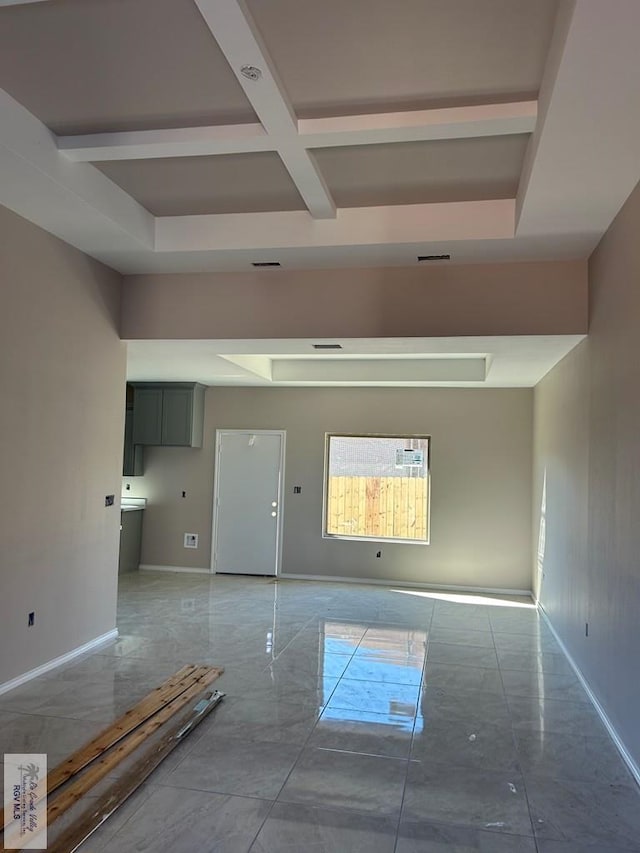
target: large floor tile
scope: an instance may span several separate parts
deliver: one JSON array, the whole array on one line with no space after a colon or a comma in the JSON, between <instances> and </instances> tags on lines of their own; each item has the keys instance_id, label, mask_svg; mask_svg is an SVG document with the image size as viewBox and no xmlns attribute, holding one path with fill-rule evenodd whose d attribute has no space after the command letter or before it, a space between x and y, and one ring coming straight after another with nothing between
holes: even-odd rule
<instances>
[{"instance_id":1,"label":"large floor tile","mask_svg":"<svg viewBox=\"0 0 640 853\"><path fill-rule=\"evenodd\" d=\"M529 651L505 651L499 648L497 654L500 669L534 671L557 674L573 674L572 668L565 656L559 653Z\"/></svg>"},{"instance_id":2,"label":"large floor tile","mask_svg":"<svg viewBox=\"0 0 640 853\"><path fill-rule=\"evenodd\" d=\"M538 853L603 853L603 846L601 841L571 842L552 841L540 839L537 839L538 849ZM630 845L625 847L613 846L607 843L606 848L606 853L638 853L640 850L640 843Z\"/></svg>"},{"instance_id":3,"label":"large floor tile","mask_svg":"<svg viewBox=\"0 0 640 853\"><path fill-rule=\"evenodd\" d=\"M468 630L461 628L454 628L440 627L436 625L430 632L430 641L434 643L439 643L479 647L480 648L494 648L493 634L489 631Z\"/></svg>"},{"instance_id":4,"label":"large floor tile","mask_svg":"<svg viewBox=\"0 0 640 853\"><path fill-rule=\"evenodd\" d=\"M193 853L197 851L215 851L219 853L246 853L268 814L271 804L257 799L221 795L192 790L179 790L169 787L161 787L152 794L123 828L112 837L103 848L103 853Z\"/></svg>"},{"instance_id":5,"label":"large floor tile","mask_svg":"<svg viewBox=\"0 0 640 853\"><path fill-rule=\"evenodd\" d=\"M544 732L566 734L578 734L594 737L607 737L606 729L592 705L582 702L574 702L558 699L550 699L538 696L514 696L508 695L507 698L513 725L515 731L534 732Z\"/></svg>"},{"instance_id":6,"label":"large floor tile","mask_svg":"<svg viewBox=\"0 0 640 853\"><path fill-rule=\"evenodd\" d=\"M505 670L501 670L505 693L509 696L540 697L565 701L589 703L587 695L575 676L571 674L560 675L535 671Z\"/></svg>"},{"instance_id":7,"label":"large floor tile","mask_svg":"<svg viewBox=\"0 0 640 853\"><path fill-rule=\"evenodd\" d=\"M519 756L509 727L485 723L481 725L467 724L461 721L440 720L423 725L416 724L411 750L411 758L427 763L448 764L479 769L502 770L506 772L517 772L519 768Z\"/></svg>"},{"instance_id":8,"label":"large floor tile","mask_svg":"<svg viewBox=\"0 0 640 853\"><path fill-rule=\"evenodd\" d=\"M528 777L526 781L533 825L537 838L555 840L594 846L602 853L618 847L640 849L640 798L637 788L625 785L606 785L564 780L560 781L543 778Z\"/></svg>"},{"instance_id":9,"label":"large floor tile","mask_svg":"<svg viewBox=\"0 0 640 853\"><path fill-rule=\"evenodd\" d=\"M297 744L303 745L308 738L318 719L319 710L308 705L273 701L269 703L241 697L232 698L228 697L216 710L210 720L203 722L190 738L208 742L229 737L240 738L250 741Z\"/></svg>"},{"instance_id":10,"label":"large floor tile","mask_svg":"<svg viewBox=\"0 0 640 853\"><path fill-rule=\"evenodd\" d=\"M419 686L422 679L423 662L421 658L396 658L389 656L381 656L370 655L366 656L355 656L349 662L344 672L344 678L375 682L387 682Z\"/></svg>"},{"instance_id":11,"label":"large floor tile","mask_svg":"<svg viewBox=\"0 0 640 853\"><path fill-rule=\"evenodd\" d=\"M407 765L404 760L321 749L309 748L304 750L279 796L280 801L343 809L394 817L399 816Z\"/></svg>"},{"instance_id":12,"label":"large floor tile","mask_svg":"<svg viewBox=\"0 0 640 853\"><path fill-rule=\"evenodd\" d=\"M536 632L527 634L521 634L505 633L494 631L493 636L495 646L498 651L509 652L518 652L538 654L547 653L557 654L562 652L554 637L550 634Z\"/></svg>"},{"instance_id":13,"label":"large floor tile","mask_svg":"<svg viewBox=\"0 0 640 853\"><path fill-rule=\"evenodd\" d=\"M495 650L491 648L486 648L474 646L439 643L429 643L427 658L427 663L440 663L450 665L461 665L495 669L499 668Z\"/></svg>"},{"instance_id":14,"label":"large floor tile","mask_svg":"<svg viewBox=\"0 0 640 853\"><path fill-rule=\"evenodd\" d=\"M287 678L304 683L326 677L333 678L339 678L343 675L350 660L346 655L330 654L307 654L286 650L270 665L269 670L277 681L278 677Z\"/></svg>"},{"instance_id":15,"label":"large floor tile","mask_svg":"<svg viewBox=\"0 0 640 853\"><path fill-rule=\"evenodd\" d=\"M427 662L424 673L424 685L428 688L440 688L453 692L492 692L504 695L504 690L502 680L498 670L478 667Z\"/></svg>"},{"instance_id":16,"label":"large floor tile","mask_svg":"<svg viewBox=\"0 0 640 853\"><path fill-rule=\"evenodd\" d=\"M400 825L396 853L536 853L536 845L534 839L529 837L509 835L501 835L493 832L435 823L407 821L403 820Z\"/></svg>"},{"instance_id":17,"label":"large floor tile","mask_svg":"<svg viewBox=\"0 0 640 853\"><path fill-rule=\"evenodd\" d=\"M528 836L533 835L523 781L517 772L484 770L440 764L410 761L402 813L403 819L413 821L430 821L456 824L482 830Z\"/></svg>"},{"instance_id":18,"label":"large floor tile","mask_svg":"<svg viewBox=\"0 0 640 853\"><path fill-rule=\"evenodd\" d=\"M419 686L379 682L369 682L343 678L338 684L327 704L328 708L352 709L384 714L397 715L412 717L416 715L420 690Z\"/></svg>"},{"instance_id":19,"label":"large floor tile","mask_svg":"<svg viewBox=\"0 0 640 853\"><path fill-rule=\"evenodd\" d=\"M251 853L325 853L393 853L396 834L396 819L317 808L287 803L276 803L251 849Z\"/></svg>"},{"instance_id":20,"label":"large floor tile","mask_svg":"<svg viewBox=\"0 0 640 853\"><path fill-rule=\"evenodd\" d=\"M6 753L47 753L50 769L97 734L104 726L98 723L31 714L0 712L0 757Z\"/></svg>"},{"instance_id":21,"label":"large floor tile","mask_svg":"<svg viewBox=\"0 0 640 853\"><path fill-rule=\"evenodd\" d=\"M414 723L413 718L399 715L380 714L364 711L326 708L307 742L309 746L360 753L404 758L408 757L410 748Z\"/></svg>"},{"instance_id":22,"label":"large floor tile","mask_svg":"<svg viewBox=\"0 0 640 853\"><path fill-rule=\"evenodd\" d=\"M490 692L476 691L472 694L453 689L434 687L428 684L421 692L418 719L422 721L422 725L426 727L435 722L446 723L455 721L464 723L472 728L484 725L488 720L510 730L509 706L504 695L496 691Z\"/></svg>"},{"instance_id":23,"label":"large floor tile","mask_svg":"<svg viewBox=\"0 0 640 853\"><path fill-rule=\"evenodd\" d=\"M195 748L164 781L169 786L268 799L275 799L288 776L300 752L300 746L291 744L250 741L236 737L217 738L213 737L209 740L200 740Z\"/></svg>"},{"instance_id":24,"label":"large floor tile","mask_svg":"<svg viewBox=\"0 0 640 853\"><path fill-rule=\"evenodd\" d=\"M538 776L614 784L621 783L632 784L632 778L617 749L609 737L590 737L578 734L562 734L546 732L525 732L517 731L516 738L519 759L523 773Z\"/></svg>"}]
</instances>

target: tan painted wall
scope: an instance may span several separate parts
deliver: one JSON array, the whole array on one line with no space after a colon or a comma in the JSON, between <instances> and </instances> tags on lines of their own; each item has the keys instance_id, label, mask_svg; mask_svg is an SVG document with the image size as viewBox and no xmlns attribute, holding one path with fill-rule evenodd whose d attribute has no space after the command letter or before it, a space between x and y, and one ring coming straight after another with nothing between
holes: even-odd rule
<instances>
[{"instance_id":1,"label":"tan painted wall","mask_svg":"<svg viewBox=\"0 0 640 853\"><path fill-rule=\"evenodd\" d=\"M566 357L535 390L535 507L539 507L542 484L546 472L545 540L541 600L553 623L636 762L640 765L640 680L637 676L640 645L640 368L638 349L640 330L640 185L628 200L589 261L591 328L588 340ZM539 530L539 512L534 513L534 531ZM585 622L589 621L589 637L585 636Z\"/></svg>"},{"instance_id":2,"label":"tan painted wall","mask_svg":"<svg viewBox=\"0 0 640 853\"><path fill-rule=\"evenodd\" d=\"M209 388L206 397L205 445L203 449L147 448L145 477L131 479L131 493L149 497L144 522L142 563L209 567L215 428L286 429L287 443L283 567L285 573L343 576L484 587L530 589L532 392L527 389L235 389ZM432 493L431 544L427 546L328 540L321 538L321 525L325 431L364 432L424 432L432 434ZM196 552L183 549L183 533L199 532L201 548ZM302 495L293 495L293 485L302 485ZM377 560L374 553L382 547L383 557Z\"/></svg>"},{"instance_id":3,"label":"tan painted wall","mask_svg":"<svg viewBox=\"0 0 640 853\"><path fill-rule=\"evenodd\" d=\"M104 496L120 492L126 351L117 334L120 300L120 276L5 209L0 207L0 298L0 684L67 652L114 628L119 537L119 507L105 509ZM27 628L27 612L36 611L36 626Z\"/></svg>"},{"instance_id":4,"label":"tan painted wall","mask_svg":"<svg viewBox=\"0 0 640 853\"><path fill-rule=\"evenodd\" d=\"M576 334L587 332L587 263L574 261L394 268L238 273L127 276L123 290L122 336L126 339L207 339L440 336L491 335Z\"/></svg>"}]
</instances>

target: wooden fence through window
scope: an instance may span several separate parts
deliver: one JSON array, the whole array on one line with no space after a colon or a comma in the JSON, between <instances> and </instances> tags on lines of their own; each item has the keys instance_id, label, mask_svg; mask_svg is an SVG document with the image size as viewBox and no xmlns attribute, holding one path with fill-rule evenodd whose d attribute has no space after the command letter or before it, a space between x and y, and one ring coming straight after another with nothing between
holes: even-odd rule
<instances>
[{"instance_id":1,"label":"wooden fence through window","mask_svg":"<svg viewBox=\"0 0 640 853\"><path fill-rule=\"evenodd\" d=\"M428 526L428 478L395 477L329 476L327 502L327 533L337 535L383 537L426 541Z\"/></svg>"}]
</instances>

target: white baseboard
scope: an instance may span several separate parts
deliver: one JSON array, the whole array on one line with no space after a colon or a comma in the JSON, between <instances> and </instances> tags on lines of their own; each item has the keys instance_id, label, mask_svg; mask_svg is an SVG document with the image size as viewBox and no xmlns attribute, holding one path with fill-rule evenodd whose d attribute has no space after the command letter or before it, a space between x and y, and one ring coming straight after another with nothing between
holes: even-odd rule
<instances>
[{"instance_id":1,"label":"white baseboard","mask_svg":"<svg viewBox=\"0 0 640 853\"><path fill-rule=\"evenodd\" d=\"M640 786L640 767L632 757L596 696L589 683L576 663L553 626L547 613L538 600L538 608L550 630L572 668L617 748L635 780Z\"/></svg>"},{"instance_id":2,"label":"white baseboard","mask_svg":"<svg viewBox=\"0 0 640 853\"><path fill-rule=\"evenodd\" d=\"M282 573L277 577L283 579L318 581L326 581L330 582L388 586L404 588L412 588L443 591L505 595L532 596L531 590L525 589L496 588L442 584L401 581L390 579L377 579L324 575Z\"/></svg>"},{"instance_id":3,"label":"white baseboard","mask_svg":"<svg viewBox=\"0 0 640 853\"><path fill-rule=\"evenodd\" d=\"M94 650L101 646L118 638L118 630L114 629L70 651L0 685L0 694L3 694L33 679L69 662L78 657Z\"/></svg>"},{"instance_id":4,"label":"white baseboard","mask_svg":"<svg viewBox=\"0 0 640 853\"><path fill-rule=\"evenodd\" d=\"M211 574L210 569L162 565L161 565L141 564L138 570L145 571L169 572L178 573L188 573Z\"/></svg>"}]
</instances>

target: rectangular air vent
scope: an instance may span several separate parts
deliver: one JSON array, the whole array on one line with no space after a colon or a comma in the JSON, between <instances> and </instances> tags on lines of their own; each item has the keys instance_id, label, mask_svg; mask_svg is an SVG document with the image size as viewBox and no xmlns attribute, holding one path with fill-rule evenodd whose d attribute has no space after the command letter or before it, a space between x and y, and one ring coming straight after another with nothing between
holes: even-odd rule
<instances>
[{"instance_id":1,"label":"rectangular air vent","mask_svg":"<svg viewBox=\"0 0 640 853\"><path fill-rule=\"evenodd\" d=\"M321 343L317 344L312 344L313 348L319 350L338 350L342 349L342 345L335 343Z\"/></svg>"},{"instance_id":2,"label":"rectangular air vent","mask_svg":"<svg viewBox=\"0 0 640 853\"><path fill-rule=\"evenodd\" d=\"M437 261L447 261L451 259L451 254L435 254L433 255L423 255L417 257L418 262Z\"/></svg>"},{"instance_id":3,"label":"rectangular air vent","mask_svg":"<svg viewBox=\"0 0 640 853\"><path fill-rule=\"evenodd\" d=\"M281 267L281 262L252 262L252 266L255 268L272 268Z\"/></svg>"}]
</instances>

